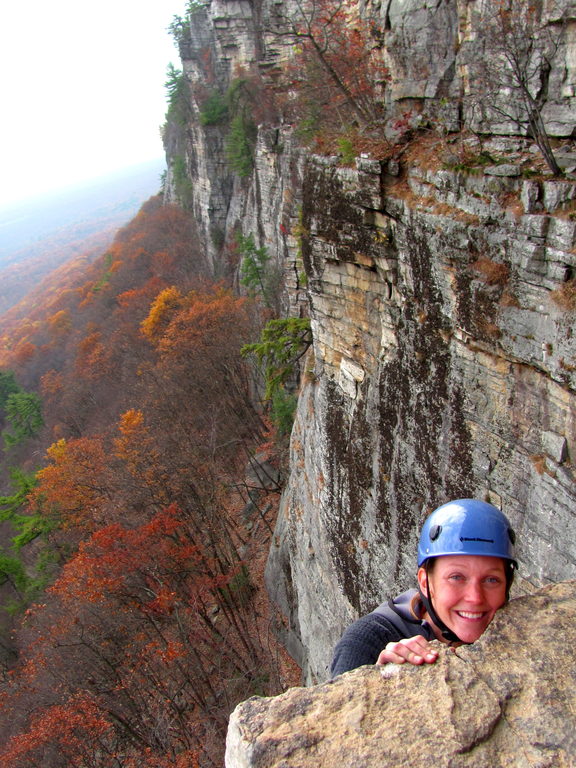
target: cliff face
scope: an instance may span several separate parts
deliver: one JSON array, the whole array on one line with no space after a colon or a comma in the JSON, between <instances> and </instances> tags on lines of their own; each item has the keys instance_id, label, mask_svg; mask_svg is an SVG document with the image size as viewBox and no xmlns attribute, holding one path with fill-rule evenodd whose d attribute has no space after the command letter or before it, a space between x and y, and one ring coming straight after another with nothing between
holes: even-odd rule
<instances>
[{"instance_id":1,"label":"cliff face","mask_svg":"<svg viewBox=\"0 0 576 768\"><path fill-rule=\"evenodd\" d=\"M576 223L562 216L563 195L574 196L574 183L543 182L536 192L543 202L537 213L531 213L528 198L536 183L503 176L458 174L412 166L401 181L367 160L354 172L313 160L308 166L304 184L305 225L310 232L306 256L315 343L313 371L303 387L292 443L291 473L268 571L269 585L307 649L311 675L323 679L331 650L344 624L414 580L417 533L428 511L446 499L470 496L489 499L507 512L518 534L521 577L534 585L574 575L574 539L563 532L574 530L574 476L570 458L574 448L574 370L573 316L554 301L575 265L574 243Z\"/></svg>"},{"instance_id":2,"label":"cliff face","mask_svg":"<svg viewBox=\"0 0 576 768\"><path fill-rule=\"evenodd\" d=\"M471 495L489 499L507 512L519 536L520 590L576 576L574 451L575 447L575 350L572 302L576 264L576 188L573 176L557 181L541 171L531 141L512 137L510 122L490 123L484 113L477 117L476 128L493 133L481 148L498 161L492 167L456 162L479 148L424 136L388 163L360 156L354 168L342 167L336 159L308 155L297 147L290 125L259 125L253 172L248 178L235 177L225 159L223 126L200 124L200 101L207 88L227 88L238 68L255 65L268 74L286 53L285 40L265 31L271 28L276 5L214 1L192 16L191 35L180 43L184 69L191 83L190 118L185 131L167 132L168 158L183 157L191 184L189 208L202 227L215 272L222 268L226 244L236 228L254 235L284 269L287 305L291 313L311 312L314 346L304 366L298 410L291 443L291 467L267 572L269 590L287 618L286 644L305 668L308 681L323 679L333 646L347 623L391 594L413 583L417 532L428 511L449 498ZM386 98L390 111L432 112L450 128L474 103L467 99L478 63L491 52L481 34L483 6L476 2L390 2L366 6L365 12L380 21L391 79ZM575 13L564 29L547 81L547 132L565 139L564 165L574 162L570 138L575 128ZM175 196L175 167L168 176L167 197ZM549 11L549 28L557 28L557 17ZM539 172L526 176L526 166Z\"/></svg>"},{"instance_id":3,"label":"cliff face","mask_svg":"<svg viewBox=\"0 0 576 768\"><path fill-rule=\"evenodd\" d=\"M220 247L237 225L257 235L282 262L290 258L294 244L285 236L301 201L300 155L288 124L268 125L264 115L259 129L253 176L248 180L235 176L225 158L225 130L219 125L201 125L201 106L207 95L216 91L224 92L234 79L254 70L273 80L280 64L292 51L291 39L277 33L286 31L281 21L298 15L298 4L293 1L212 0L197 8L190 18L190 30L180 40L181 65L190 85L189 117L185 129L170 130L164 135L168 158L167 199L176 199L174 158L181 157L192 186L189 206L203 229L206 245L215 264L221 259ZM389 0L360 4L362 14L380 30L383 58L390 74L384 97L391 125L395 117L410 111L426 120L429 116L446 131L465 121L479 131L504 135L516 133L518 128L509 120L488 115L476 96L477 83L487 77L480 64L496 55L482 33L494 4L492 0L480 4L474 0ZM543 112L549 135L570 138L575 130L576 96L576 6L573 0L544 4L542 29L534 32L535 40L552 30L556 47L552 66L542 86L545 105ZM555 32L561 15L566 20L561 32ZM508 98L504 87L496 101Z\"/></svg>"}]
</instances>

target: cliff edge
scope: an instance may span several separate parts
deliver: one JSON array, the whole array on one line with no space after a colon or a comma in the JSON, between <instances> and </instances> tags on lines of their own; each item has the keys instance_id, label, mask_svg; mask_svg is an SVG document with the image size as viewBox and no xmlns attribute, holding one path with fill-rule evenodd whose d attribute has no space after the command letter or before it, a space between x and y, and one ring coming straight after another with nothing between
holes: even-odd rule
<instances>
[{"instance_id":1,"label":"cliff edge","mask_svg":"<svg viewBox=\"0 0 576 768\"><path fill-rule=\"evenodd\" d=\"M476 768L503 766L509 768L574 766L576 759L575 701L576 671L573 650L576 639L576 580L546 587L531 595L515 599L499 613L479 642L455 650L445 649L436 664L423 668L391 666L385 668L365 667L343 675L333 681L310 688L294 688L275 698L251 698L237 707L231 717L227 736L226 768L371 768L427 767Z\"/></svg>"}]
</instances>

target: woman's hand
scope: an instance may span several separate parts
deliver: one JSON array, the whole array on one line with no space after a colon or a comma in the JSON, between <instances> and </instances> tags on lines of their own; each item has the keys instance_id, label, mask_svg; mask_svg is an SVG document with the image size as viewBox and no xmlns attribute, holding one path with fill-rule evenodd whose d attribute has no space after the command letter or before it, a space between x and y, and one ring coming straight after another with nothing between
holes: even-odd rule
<instances>
[{"instance_id":1,"label":"woman's hand","mask_svg":"<svg viewBox=\"0 0 576 768\"><path fill-rule=\"evenodd\" d=\"M418 635L413 637L400 640L400 641L388 643L385 648L380 654L376 663L382 666L388 663L401 664L407 662L414 665L420 665L424 663L433 663L437 660L439 653L437 649L433 648L423 636Z\"/></svg>"}]
</instances>

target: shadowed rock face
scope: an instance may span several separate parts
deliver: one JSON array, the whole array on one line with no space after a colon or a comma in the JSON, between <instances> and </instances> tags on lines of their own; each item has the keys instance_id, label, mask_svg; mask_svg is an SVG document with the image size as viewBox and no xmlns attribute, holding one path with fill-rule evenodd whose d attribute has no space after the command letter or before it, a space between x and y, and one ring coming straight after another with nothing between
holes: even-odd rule
<instances>
[{"instance_id":1,"label":"shadowed rock face","mask_svg":"<svg viewBox=\"0 0 576 768\"><path fill-rule=\"evenodd\" d=\"M393 768L406 765L412 768L483 768L499 766L510 768L556 768L576 765L576 662L573 655L576 642L576 581L549 586L532 595L515 599L499 613L483 637L472 646L443 650L437 663L423 668L389 665L386 678L377 667L363 667L317 687L295 688L275 698L252 698L239 705L231 716L227 739L226 768Z\"/></svg>"}]
</instances>

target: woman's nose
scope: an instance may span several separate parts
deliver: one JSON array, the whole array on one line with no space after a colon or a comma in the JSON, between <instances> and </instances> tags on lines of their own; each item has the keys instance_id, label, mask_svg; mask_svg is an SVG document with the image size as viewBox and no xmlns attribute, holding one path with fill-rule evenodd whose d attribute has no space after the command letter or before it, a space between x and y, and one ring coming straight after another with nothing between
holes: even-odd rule
<instances>
[{"instance_id":1,"label":"woman's nose","mask_svg":"<svg viewBox=\"0 0 576 768\"><path fill-rule=\"evenodd\" d=\"M484 593L481 581L469 580L466 586L465 597L469 602L476 603L480 603L484 602Z\"/></svg>"}]
</instances>

